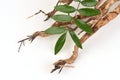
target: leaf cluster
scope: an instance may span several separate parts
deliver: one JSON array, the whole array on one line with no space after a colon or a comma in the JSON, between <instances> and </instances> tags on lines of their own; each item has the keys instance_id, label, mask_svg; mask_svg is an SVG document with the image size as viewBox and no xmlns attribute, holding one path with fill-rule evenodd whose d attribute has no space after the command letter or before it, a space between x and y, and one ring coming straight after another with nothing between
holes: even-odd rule
<instances>
[{"instance_id":1,"label":"leaf cluster","mask_svg":"<svg viewBox=\"0 0 120 80\"><path fill-rule=\"evenodd\" d=\"M97 2L97 0L81 0L83 1L79 0L74 0L75 2L80 4L84 6L85 6L85 8L81 8L77 9L79 8L76 9L75 7L68 5L65 4L56 6L55 8L57 11L65 13L66 14L57 14L52 16L51 18L56 21L59 22L64 22L62 23L67 22L75 21L74 22L74 23L77 27L83 31L84 31L89 34L92 34L93 32L92 28L84 21L80 19L75 18L69 14L73 13L78 12L79 14L80 15L88 17L92 16L96 16L96 15L100 14L100 11L96 9L92 8L95 6L96 6ZM68 31L72 39L77 46L82 49L82 45L78 37L74 31L69 29L64 26L54 26L50 28L49 28L46 30L44 31L48 34L62 34L58 39L55 46L54 51L56 55L62 48L63 47L66 40L66 35Z\"/></svg>"}]
</instances>

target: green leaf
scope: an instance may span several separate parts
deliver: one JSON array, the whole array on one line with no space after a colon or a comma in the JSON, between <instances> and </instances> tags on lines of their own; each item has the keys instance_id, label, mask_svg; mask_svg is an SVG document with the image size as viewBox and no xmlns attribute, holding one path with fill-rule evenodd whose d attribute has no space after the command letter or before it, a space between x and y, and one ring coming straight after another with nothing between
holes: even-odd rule
<instances>
[{"instance_id":1,"label":"green leaf","mask_svg":"<svg viewBox=\"0 0 120 80\"><path fill-rule=\"evenodd\" d=\"M55 9L58 11L66 13L71 13L75 11L76 9L74 7L67 5L59 5L58 7L57 5Z\"/></svg>"},{"instance_id":2,"label":"green leaf","mask_svg":"<svg viewBox=\"0 0 120 80\"><path fill-rule=\"evenodd\" d=\"M77 26L78 27L84 31L90 34L94 33L93 32L92 28L85 22L81 20L77 19L74 19L75 23Z\"/></svg>"},{"instance_id":3,"label":"green leaf","mask_svg":"<svg viewBox=\"0 0 120 80\"><path fill-rule=\"evenodd\" d=\"M80 0L73 0L76 2L80 2Z\"/></svg>"},{"instance_id":4,"label":"green leaf","mask_svg":"<svg viewBox=\"0 0 120 80\"><path fill-rule=\"evenodd\" d=\"M56 43L54 50L55 50L55 55L61 50L66 40L66 33L65 33L61 36L60 37Z\"/></svg>"},{"instance_id":5,"label":"green leaf","mask_svg":"<svg viewBox=\"0 0 120 80\"><path fill-rule=\"evenodd\" d=\"M79 39L75 33L71 30L69 30L69 32L73 40L78 47L82 49L82 45Z\"/></svg>"},{"instance_id":6,"label":"green leaf","mask_svg":"<svg viewBox=\"0 0 120 80\"><path fill-rule=\"evenodd\" d=\"M94 16L100 14L100 11L92 8L82 8L78 10L79 13L84 16Z\"/></svg>"},{"instance_id":7,"label":"green leaf","mask_svg":"<svg viewBox=\"0 0 120 80\"><path fill-rule=\"evenodd\" d=\"M62 15L56 15L52 16L52 20L53 19L58 22L70 22L73 18L71 16L67 15L60 14Z\"/></svg>"},{"instance_id":8,"label":"green leaf","mask_svg":"<svg viewBox=\"0 0 120 80\"><path fill-rule=\"evenodd\" d=\"M97 1L95 0L83 0L81 3L83 6L92 7L96 5L97 3Z\"/></svg>"},{"instance_id":9,"label":"green leaf","mask_svg":"<svg viewBox=\"0 0 120 80\"><path fill-rule=\"evenodd\" d=\"M60 34L66 31L66 28L65 28L61 26L57 27L59 26L54 26L50 28L49 27L46 31L45 29L45 33L50 34Z\"/></svg>"}]
</instances>

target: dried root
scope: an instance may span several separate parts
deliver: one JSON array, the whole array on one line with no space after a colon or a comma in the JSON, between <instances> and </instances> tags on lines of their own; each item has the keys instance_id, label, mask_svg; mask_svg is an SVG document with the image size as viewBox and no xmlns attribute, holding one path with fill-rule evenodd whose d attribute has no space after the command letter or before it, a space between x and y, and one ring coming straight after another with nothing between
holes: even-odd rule
<instances>
[{"instance_id":1,"label":"dried root","mask_svg":"<svg viewBox=\"0 0 120 80\"><path fill-rule=\"evenodd\" d=\"M42 13L46 15L48 17L43 21L46 21L51 17L58 11L54 9L56 8L53 9L53 10L48 13L43 12L45 11L40 10L36 13L33 15L28 17L27 19L28 19L34 16L40 14L38 13ZM68 5L72 3L73 0L59 0L56 5L57 7L59 3L63 3Z\"/></svg>"},{"instance_id":2,"label":"dried root","mask_svg":"<svg viewBox=\"0 0 120 80\"><path fill-rule=\"evenodd\" d=\"M81 43L83 43L91 36L96 32L103 26L105 25L116 17L120 14L120 5L117 6L113 11L109 12L110 7L115 3L118 1L120 1L120 0L105 0L104 4L103 2L102 4L103 0L97 0L99 1L95 8L100 10L101 12L101 14L96 16L90 17L88 17L80 15L75 15L74 18L79 19L86 20L87 23L90 24L90 25L93 30L93 34L91 34L85 33L80 39ZM57 70L59 69L59 73L60 73L64 66L65 67L73 67L71 66L67 66L67 64L71 64L74 63L74 62L78 56L78 51L79 49L77 45L76 46L75 44L73 53L71 57L67 59L59 60L52 65L54 65L54 69L52 69L51 73L52 73ZM32 35L27 38L20 41L17 43L20 43L20 46L18 51L20 51L21 45L25 44L24 43L24 41L28 40L32 42L37 36L43 37L47 37L51 35L49 34L47 34L43 31L38 31L36 32ZM77 28L78 27L71 28L70 24L71 25L75 23L76 22L72 21L70 22L56 22L51 25L51 27L58 26L63 26L71 30L75 31ZM45 21L47 20L54 15L57 12L54 8L54 10L48 13L46 13L41 10L33 15L29 17L29 18L42 12L43 13L48 16L45 20ZM73 0L59 0L57 4L56 3L56 7L59 3L63 3L68 5L72 3ZM80 34L84 31L81 31L77 34Z\"/></svg>"},{"instance_id":3,"label":"dried root","mask_svg":"<svg viewBox=\"0 0 120 80\"><path fill-rule=\"evenodd\" d=\"M92 30L93 28L94 33L98 31L101 27L105 25L115 18L120 14L120 5L116 7L114 11L113 9L113 11L108 13L109 14L105 14L107 15L105 16L99 20L98 21L93 27ZM59 60L53 64L55 67L52 71L52 72L58 69L59 69L63 68L66 64L70 64L74 63L74 62L76 59L78 55L78 51L79 47L78 49L77 45L75 45L74 48L73 54L70 58L62 60ZM80 40L83 44L89 37L93 35L94 34L91 35L87 33L83 35L80 39ZM105 8L105 9L109 9L107 8L109 7ZM60 68L57 68L58 67Z\"/></svg>"},{"instance_id":4,"label":"dried root","mask_svg":"<svg viewBox=\"0 0 120 80\"><path fill-rule=\"evenodd\" d=\"M25 45L25 41L27 40L31 42L38 36L43 37L47 37L51 35L49 34L47 34L43 31L38 31L34 33L32 34L34 35L26 36L28 37L17 42L21 44L20 45L18 49L18 53L20 50L22 45Z\"/></svg>"}]
</instances>

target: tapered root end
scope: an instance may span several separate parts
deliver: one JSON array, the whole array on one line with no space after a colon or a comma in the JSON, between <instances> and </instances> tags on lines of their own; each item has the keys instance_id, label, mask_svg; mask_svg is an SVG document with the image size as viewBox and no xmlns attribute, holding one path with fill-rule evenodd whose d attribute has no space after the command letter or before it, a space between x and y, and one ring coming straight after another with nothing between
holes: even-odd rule
<instances>
[{"instance_id":1,"label":"tapered root end","mask_svg":"<svg viewBox=\"0 0 120 80\"><path fill-rule=\"evenodd\" d=\"M64 60L60 60L56 62L52 65L54 65L54 69L52 69L51 73L52 73L57 70L59 70L58 74L59 73L61 72L63 68L66 63Z\"/></svg>"},{"instance_id":2,"label":"tapered root end","mask_svg":"<svg viewBox=\"0 0 120 80\"><path fill-rule=\"evenodd\" d=\"M24 45L25 45L25 41L27 41L27 40L31 42L33 42L33 41L39 34L39 32L35 32L33 35L27 36L28 37L17 42L21 44L20 45L18 49L18 52L20 52L21 46Z\"/></svg>"}]
</instances>

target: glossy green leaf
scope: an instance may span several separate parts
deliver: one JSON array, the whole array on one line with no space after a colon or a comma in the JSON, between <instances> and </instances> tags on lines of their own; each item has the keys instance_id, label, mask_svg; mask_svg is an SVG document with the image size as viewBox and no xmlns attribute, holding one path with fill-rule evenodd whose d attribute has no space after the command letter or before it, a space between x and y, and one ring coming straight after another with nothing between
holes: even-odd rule
<instances>
[{"instance_id":1,"label":"glossy green leaf","mask_svg":"<svg viewBox=\"0 0 120 80\"><path fill-rule=\"evenodd\" d=\"M77 46L82 49L82 45L79 39L75 33L71 30L69 30L69 32L71 36L71 37Z\"/></svg>"},{"instance_id":2,"label":"glossy green leaf","mask_svg":"<svg viewBox=\"0 0 120 80\"><path fill-rule=\"evenodd\" d=\"M62 15L56 15L52 16L52 20L53 19L58 22L70 22L73 18L71 16L67 15L60 14Z\"/></svg>"},{"instance_id":3,"label":"glossy green leaf","mask_svg":"<svg viewBox=\"0 0 120 80\"><path fill-rule=\"evenodd\" d=\"M66 40L66 33L65 33L61 36L60 37L56 43L54 50L55 50L55 55L61 50Z\"/></svg>"},{"instance_id":4,"label":"glossy green leaf","mask_svg":"<svg viewBox=\"0 0 120 80\"><path fill-rule=\"evenodd\" d=\"M76 9L74 7L67 5L59 5L58 7L57 5L55 9L58 11L66 13L71 13L75 11Z\"/></svg>"},{"instance_id":5,"label":"glossy green leaf","mask_svg":"<svg viewBox=\"0 0 120 80\"><path fill-rule=\"evenodd\" d=\"M95 0L83 0L81 3L83 6L92 7L96 5L97 3L97 1Z\"/></svg>"},{"instance_id":6,"label":"glossy green leaf","mask_svg":"<svg viewBox=\"0 0 120 80\"><path fill-rule=\"evenodd\" d=\"M55 26L50 28L49 27L46 31L45 29L45 33L50 34L60 34L66 31L66 28L60 26L60 27Z\"/></svg>"},{"instance_id":7,"label":"glossy green leaf","mask_svg":"<svg viewBox=\"0 0 120 80\"><path fill-rule=\"evenodd\" d=\"M101 13L99 12L101 11L91 8L82 8L78 10L79 13L84 16L95 16Z\"/></svg>"},{"instance_id":8,"label":"glossy green leaf","mask_svg":"<svg viewBox=\"0 0 120 80\"><path fill-rule=\"evenodd\" d=\"M93 32L92 28L85 22L82 20L78 19L74 19L75 23L77 26L78 27L84 31L90 34L94 33Z\"/></svg>"}]
</instances>

